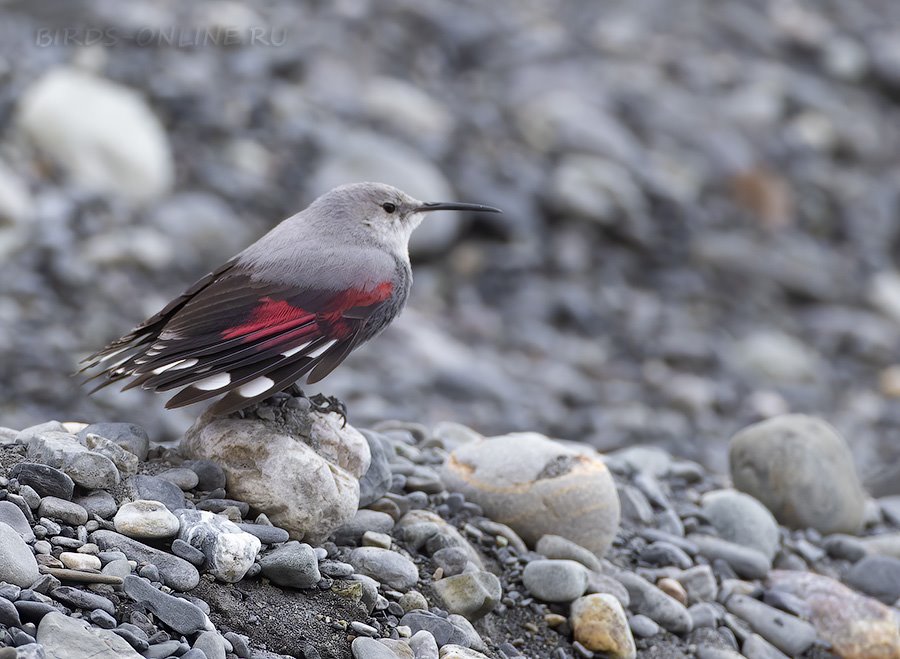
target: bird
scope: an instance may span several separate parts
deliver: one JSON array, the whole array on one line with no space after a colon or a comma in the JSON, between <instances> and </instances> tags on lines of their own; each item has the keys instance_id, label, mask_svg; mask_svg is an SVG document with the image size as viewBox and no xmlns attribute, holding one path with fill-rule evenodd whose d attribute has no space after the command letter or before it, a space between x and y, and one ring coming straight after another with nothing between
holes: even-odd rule
<instances>
[{"instance_id":1,"label":"bird","mask_svg":"<svg viewBox=\"0 0 900 659\"><path fill-rule=\"evenodd\" d=\"M240 411L284 391L300 396L299 379L311 386L326 377L354 350L379 334L403 311L413 281L408 246L412 232L431 211L503 212L496 208L480 204L453 202L423 202L385 183L362 182L339 186L318 197L305 209L278 224L257 241L192 285L160 311L83 361L80 373L96 372L86 380L102 380L90 393L116 382L126 381L122 391L138 387L156 392L179 391L165 403L169 409L220 397L210 408L211 414L223 416ZM346 420L346 409L338 399L321 395L309 399L326 411L337 411Z\"/></svg>"}]
</instances>

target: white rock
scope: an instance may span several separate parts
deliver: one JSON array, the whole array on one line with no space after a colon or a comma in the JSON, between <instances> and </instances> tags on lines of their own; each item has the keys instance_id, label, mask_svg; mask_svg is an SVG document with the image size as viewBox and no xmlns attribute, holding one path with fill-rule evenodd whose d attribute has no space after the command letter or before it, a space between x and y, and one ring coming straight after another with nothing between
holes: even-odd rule
<instances>
[{"instance_id":1,"label":"white rock","mask_svg":"<svg viewBox=\"0 0 900 659\"><path fill-rule=\"evenodd\" d=\"M100 570L102 566L100 559L96 556L89 554L74 552L62 552L58 558L67 568L75 570Z\"/></svg>"},{"instance_id":2,"label":"white rock","mask_svg":"<svg viewBox=\"0 0 900 659\"><path fill-rule=\"evenodd\" d=\"M350 425L342 428L337 415L312 413L290 408L265 408L276 418L272 422L257 419L221 418L205 413L187 432L182 443L182 451L187 457L212 460L221 465L226 474L228 494L266 514L273 524L287 530L293 538L314 542L324 540L338 527L352 519L357 509L359 497L359 478L368 468L371 457L367 440Z\"/></svg>"},{"instance_id":3,"label":"white rock","mask_svg":"<svg viewBox=\"0 0 900 659\"><path fill-rule=\"evenodd\" d=\"M537 433L515 433L507 435L468 442L460 446L451 453L442 469L442 479L448 490L462 492L468 500L479 504L490 518L509 526L532 546L541 537L548 534L559 535L575 542L600 556L605 553L617 531L620 517L620 505L614 482L605 464L599 457L572 450Z\"/></svg>"},{"instance_id":4,"label":"white rock","mask_svg":"<svg viewBox=\"0 0 900 659\"><path fill-rule=\"evenodd\" d=\"M239 582L254 563L261 547L261 541L254 536L241 530L238 526L225 518L207 511L193 510L179 510L177 515L181 525L178 538L203 551L207 559L206 569L220 580L229 583Z\"/></svg>"},{"instance_id":5,"label":"white rock","mask_svg":"<svg viewBox=\"0 0 900 659\"><path fill-rule=\"evenodd\" d=\"M136 202L146 202L163 195L171 187L174 175L173 160L165 133L160 123L142 98L133 90L82 71L69 68L58 68L44 75L26 90L18 109L17 122L22 131L39 147L66 168L74 180L89 189L119 195Z\"/></svg>"},{"instance_id":6,"label":"white rock","mask_svg":"<svg viewBox=\"0 0 900 659\"><path fill-rule=\"evenodd\" d=\"M122 534L133 538L158 539L174 537L179 533L180 523L177 517L161 502L148 500L137 500L121 505L113 520L116 531Z\"/></svg>"}]
</instances>

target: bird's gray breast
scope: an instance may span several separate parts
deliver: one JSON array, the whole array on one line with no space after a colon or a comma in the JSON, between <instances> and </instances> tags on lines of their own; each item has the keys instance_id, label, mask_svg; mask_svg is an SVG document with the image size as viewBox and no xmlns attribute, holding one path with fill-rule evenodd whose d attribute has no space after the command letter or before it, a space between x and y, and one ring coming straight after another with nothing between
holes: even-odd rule
<instances>
[{"instance_id":1,"label":"bird's gray breast","mask_svg":"<svg viewBox=\"0 0 900 659\"><path fill-rule=\"evenodd\" d=\"M369 340L385 329L402 311L408 298L412 282L412 276L410 264L406 261L394 256L395 266L394 270L392 294L385 302L378 307L368 319L363 330L363 341Z\"/></svg>"}]
</instances>

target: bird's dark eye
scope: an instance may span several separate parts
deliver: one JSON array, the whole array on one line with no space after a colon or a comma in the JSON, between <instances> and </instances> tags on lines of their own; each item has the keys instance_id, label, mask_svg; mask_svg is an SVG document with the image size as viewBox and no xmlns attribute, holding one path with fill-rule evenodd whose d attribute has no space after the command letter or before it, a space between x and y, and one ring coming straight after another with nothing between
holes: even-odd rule
<instances>
[{"instance_id":1,"label":"bird's dark eye","mask_svg":"<svg viewBox=\"0 0 900 659\"><path fill-rule=\"evenodd\" d=\"M396 209L396 205L390 202L386 202L381 205L383 209L386 213L390 214L394 213Z\"/></svg>"}]
</instances>

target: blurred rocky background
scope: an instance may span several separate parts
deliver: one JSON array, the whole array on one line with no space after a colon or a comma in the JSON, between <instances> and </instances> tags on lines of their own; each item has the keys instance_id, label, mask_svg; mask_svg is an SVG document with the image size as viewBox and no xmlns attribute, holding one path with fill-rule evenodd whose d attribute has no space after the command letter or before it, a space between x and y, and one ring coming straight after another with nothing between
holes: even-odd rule
<instances>
[{"instance_id":1,"label":"blurred rocky background","mask_svg":"<svg viewBox=\"0 0 900 659\"><path fill-rule=\"evenodd\" d=\"M423 199L483 202L505 208L503 216L432 217L415 238L415 284L409 308L399 322L321 385L347 402L355 425L387 418L463 422L487 434L527 429L608 449L648 443L722 469L726 438L748 423L791 410L827 417L847 438L869 489L875 495L899 492L900 278L894 258L900 242L900 4L887 0L703 0L630 2L374 0L231 2L61 0L0 2L0 424L18 429L50 418L128 420L145 425L155 437L176 438L201 410L163 411L164 396L109 391L90 398L71 376L78 360L129 329L209 270L334 184L369 179L390 182Z\"/></svg>"}]
</instances>

